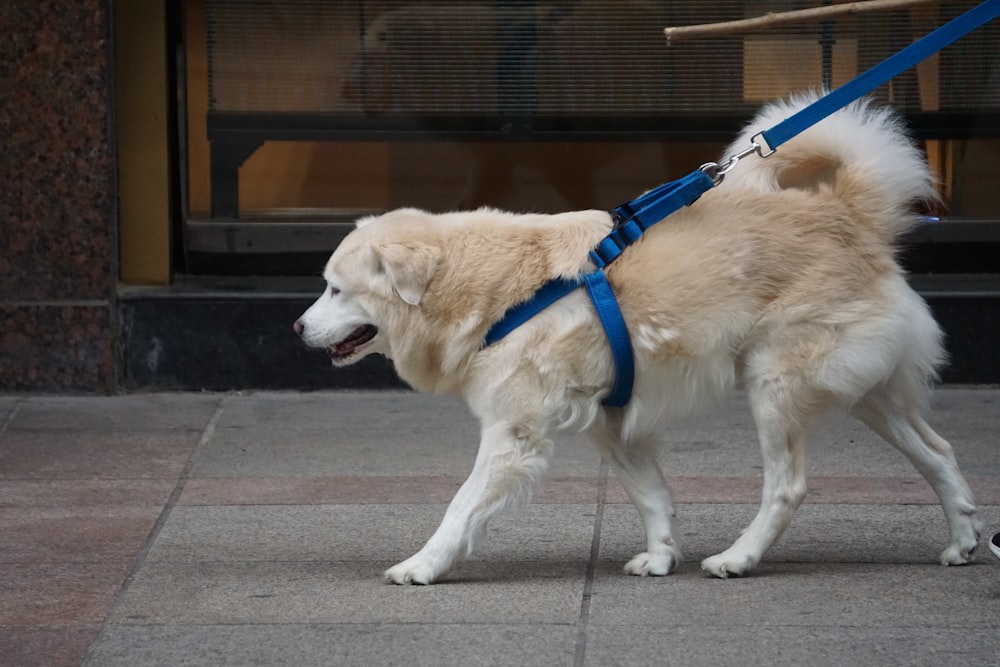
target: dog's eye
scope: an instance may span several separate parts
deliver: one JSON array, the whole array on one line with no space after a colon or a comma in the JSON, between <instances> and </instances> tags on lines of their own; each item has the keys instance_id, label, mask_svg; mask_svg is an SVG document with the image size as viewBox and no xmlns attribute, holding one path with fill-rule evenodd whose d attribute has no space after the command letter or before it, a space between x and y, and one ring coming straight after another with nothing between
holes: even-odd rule
<instances>
[{"instance_id":1,"label":"dog's eye","mask_svg":"<svg viewBox=\"0 0 1000 667\"><path fill-rule=\"evenodd\" d=\"M331 297L338 295L341 291L337 287L332 286L328 289Z\"/></svg>"}]
</instances>

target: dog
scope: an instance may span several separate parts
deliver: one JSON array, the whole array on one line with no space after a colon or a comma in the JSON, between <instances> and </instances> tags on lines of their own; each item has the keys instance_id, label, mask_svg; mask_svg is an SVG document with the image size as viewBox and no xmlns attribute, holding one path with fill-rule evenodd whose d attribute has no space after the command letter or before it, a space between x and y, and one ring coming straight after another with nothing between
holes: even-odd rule
<instances>
[{"instance_id":1,"label":"dog","mask_svg":"<svg viewBox=\"0 0 1000 667\"><path fill-rule=\"evenodd\" d=\"M704 571L719 578L749 574L788 526L806 494L805 447L811 428L829 410L844 409L906 455L937 493L950 527L950 541L938 558L943 565L969 562L981 530L975 502L949 445L921 416L944 355L941 331L923 300L910 288L895 258L895 240L918 220L916 205L935 198L934 182L924 160L892 113L864 101L850 105L783 145L773 156L743 159L721 185L653 227L606 270L631 336L636 369L633 396L623 409L601 405L613 381L613 360L603 329L585 290L577 290L544 310L497 343L484 347L484 335L506 312L553 278L571 278L595 269L587 254L613 227L607 211L587 210L550 215L518 214L489 209L437 214L406 208L359 220L325 265L326 290L293 326L307 345L328 350L334 366L351 364L373 353L389 357L400 377L417 390L461 396L481 422L481 441L472 472L456 494L435 533L417 553L384 572L388 583L431 584L471 552L492 516L526 502L554 452L549 434L572 425L587 431L642 516L647 547L623 567L631 575L668 575L682 559L671 494L654 456L658 431L671 420L717 402L737 385L744 387L758 433L764 466L762 498L756 517L728 549L701 561ZM806 95L765 107L726 155L748 146L755 130L772 126L816 98Z\"/></svg>"}]
</instances>

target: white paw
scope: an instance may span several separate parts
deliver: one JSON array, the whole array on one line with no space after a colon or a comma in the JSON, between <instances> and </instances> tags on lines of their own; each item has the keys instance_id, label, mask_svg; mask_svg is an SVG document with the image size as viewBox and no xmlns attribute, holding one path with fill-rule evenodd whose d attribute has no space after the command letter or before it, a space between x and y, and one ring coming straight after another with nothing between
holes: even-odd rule
<instances>
[{"instance_id":1,"label":"white paw","mask_svg":"<svg viewBox=\"0 0 1000 667\"><path fill-rule=\"evenodd\" d=\"M940 555L939 560L942 565L961 565L974 561L974 552L981 536L982 520L976 515L974 506L970 504L965 510L965 514L957 525L957 529L953 531L951 543Z\"/></svg>"},{"instance_id":2,"label":"white paw","mask_svg":"<svg viewBox=\"0 0 1000 667\"><path fill-rule=\"evenodd\" d=\"M961 547L953 544L946 548L940 555L939 560L942 565L961 565L969 563L973 560L973 552L976 546L968 547Z\"/></svg>"},{"instance_id":3,"label":"white paw","mask_svg":"<svg viewBox=\"0 0 1000 667\"><path fill-rule=\"evenodd\" d=\"M749 556L733 554L728 549L726 552L704 559L701 564L702 569L713 576L720 578L726 578L730 576L741 576L749 572L756 563Z\"/></svg>"},{"instance_id":4,"label":"white paw","mask_svg":"<svg viewBox=\"0 0 1000 667\"><path fill-rule=\"evenodd\" d=\"M433 583L439 573L424 559L414 556L384 571L384 578L387 583L402 584L412 584L425 585Z\"/></svg>"},{"instance_id":5,"label":"white paw","mask_svg":"<svg viewBox=\"0 0 1000 667\"><path fill-rule=\"evenodd\" d=\"M672 552L662 553L654 553L644 552L637 555L624 566L624 570L626 574L638 576L665 576L669 574L679 560Z\"/></svg>"}]
</instances>

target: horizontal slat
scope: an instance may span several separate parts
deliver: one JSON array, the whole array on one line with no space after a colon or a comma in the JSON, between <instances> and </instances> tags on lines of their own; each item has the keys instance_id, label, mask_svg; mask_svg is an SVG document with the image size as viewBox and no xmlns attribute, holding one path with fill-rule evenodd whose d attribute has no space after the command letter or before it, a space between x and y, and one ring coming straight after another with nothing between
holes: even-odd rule
<instances>
[{"instance_id":1,"label":"horizontal slat","mask_svg":"<svg viewBox=\"0 0 1000 667\"><path fill-rule=\"evenodd\" d=\"M269 254L331 252L354 227L354 221L362 215L331 217L322 222L314 221L305 222L297 220L260 222L234 221L206 221L188 220L185 225L186 245L189 252L237 254Z\"/></svg>"},{"instance_id":2,"label":"horizontal slat","mask_svg":"<svg viewBox=\"0 0 1000 667\"><path fill-rule=\"evenodd\" d=\"M686 40L668 47L662 27L738 19L786 9L821 5L821 0L804 2L733 0L671 2L539 0L532 2L348 2L344 0L207 0L210 108L217 111L292 111L388 113L437 116L488 115L639 116L663 113L702 114L823 84L823 43L831 47L828 71L832 85L838 85L975 3L947 2L917 10L842 16L832 21L783 27L763 33ZM1000 109L997 74L1000 70L999 27L990 25L942 51L933 90L918 88L915 73L903 74L894 86L883 86L876 95L907 110Z\"/></svg>"}]
</instances>

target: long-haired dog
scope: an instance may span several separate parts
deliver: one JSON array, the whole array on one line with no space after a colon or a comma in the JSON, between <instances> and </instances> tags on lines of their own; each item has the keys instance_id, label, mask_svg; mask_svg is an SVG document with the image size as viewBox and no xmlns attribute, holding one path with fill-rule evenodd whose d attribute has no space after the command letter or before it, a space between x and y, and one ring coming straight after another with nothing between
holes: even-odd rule
<instances>
[{"instance_id":1,"label":"long-haired dog","mask_svg":"<svg viewBox=\"0 0 1000 667\"><path fill-rule=\"evenodd\" d=\"M484 333L508 311L554 277L574 277L593 269L587 252L612 229L610 214L594 209L553 215L507 213L489 209L438 215L407 208L361 220L332 256L324 271L328 288L294 325L307 345L328 349L335 365L350 364L373 352L390 357L400 377L418 390L461 395L481 422L481 442L473 470L452 501L439 528L419 552L385 572L387 581L430 584L471 552L491 516L526 501L552 456L551 430L569 425L585 429L617 475L644 522L647 548L624 566L629 575L667 575L681 557L672 498L654 455L659 431L671 419L703 408L742 382L757 428L764 465L762 498L757 515L731 547L702 561L703 569L718 577L748 573L787 527L806 494L805 450L810 431L823 413L844 408L907 456L939 496L951 532L941 563L966 563L978 542L979 528L974 499L949 446L921 417L935 371L943 359L942 334L922 299L910 288L895 258L894 241L917 221L914 205L935 195L924 159L890 112L857 102L791 140L769 157L742 160L720 187L653 227L606 270L631 336L636 368L634 392L626 408L603 407L615 370L603 329L583 289L555 303L494 345L484 346ZM774 125L810 100L805 97L766 108L733 145L733 152L747 146L754 131Z\"/></svg>"}]
</instances>

